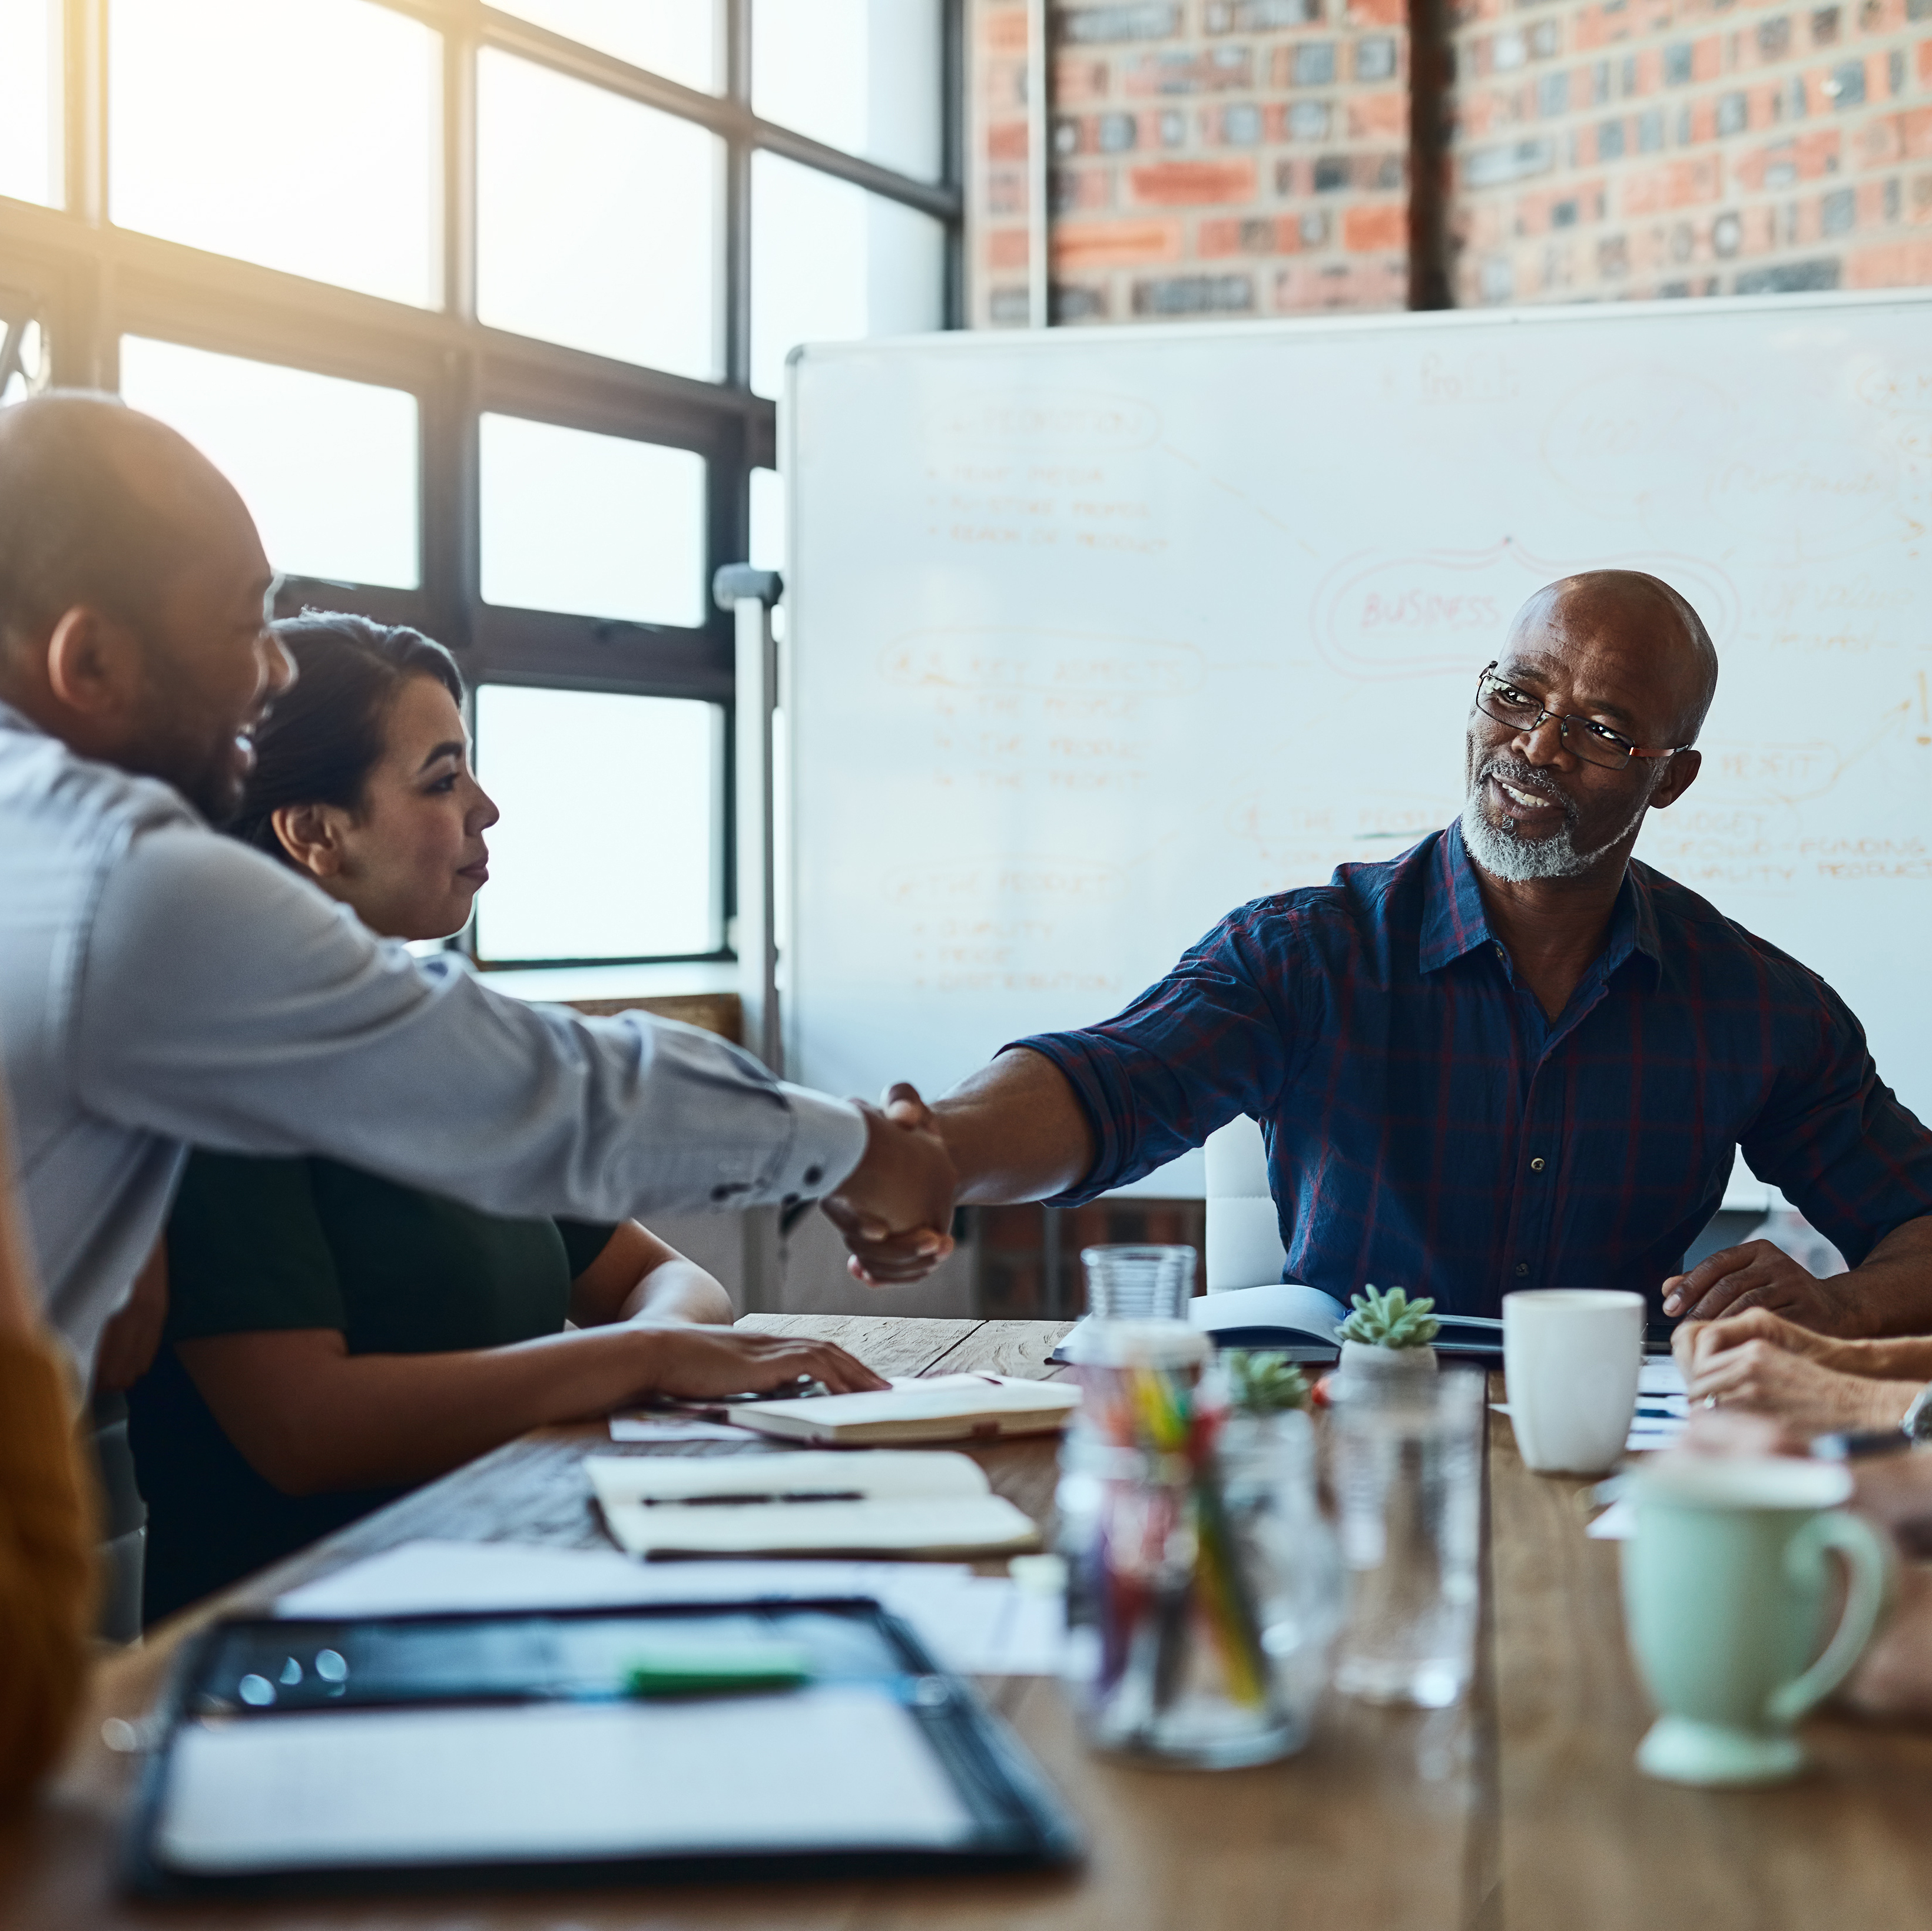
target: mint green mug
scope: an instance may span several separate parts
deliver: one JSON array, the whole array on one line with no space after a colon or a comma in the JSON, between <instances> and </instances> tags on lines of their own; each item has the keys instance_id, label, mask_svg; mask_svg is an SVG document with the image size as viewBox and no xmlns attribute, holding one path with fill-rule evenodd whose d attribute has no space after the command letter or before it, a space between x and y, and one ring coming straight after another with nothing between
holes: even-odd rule
<instances>
[{"instance_id":1,"label":"mint green mug","mask_svg":"<svg viewBox=\"0 0 1932 1931\"><path fill-rule=\"evenodd\" d=\"M1624 1480L1637 1519L1622 1565L1627 1623L1634 1656L1660 1715L1637 1752L1638 1767L1660 1779L1697 1785L1754 1784L1786 1779L1804 1767L1805 1755L1792 1730L1796 1721L1844 1679L1864 1651L1889 1597L1891 1552L1876 1530L1839 1507L1852 1493L1851 1476L1842 1466L1783 1458L1736 1459L1673 1455L1654 1460ZM1848 1569L1849 1592L1836 1629L1820 1651L1829 1594L1829 1554L1835 1550Z\"/></svg>"}]
</instances>

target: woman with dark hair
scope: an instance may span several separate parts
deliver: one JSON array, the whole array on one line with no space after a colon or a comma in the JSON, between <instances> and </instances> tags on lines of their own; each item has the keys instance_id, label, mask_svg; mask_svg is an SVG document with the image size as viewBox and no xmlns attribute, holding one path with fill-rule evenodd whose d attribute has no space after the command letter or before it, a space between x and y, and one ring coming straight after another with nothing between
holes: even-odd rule
<instances>
[{"instance_id":1,"label":"woman with dark hair","mask_svg":"<svg viewBox=\"0 0 1932 1931\"><path fill-rule=\"evenodd\" d=\"M144 1611L150 1623L537 1425L592 1417L649 1392L708 1396L780 1386L806 1374L843 1390L884 1384L833 1346L736 1333L724 1288L640 1225L500 1218L323 1158L256 1158L197 1152L191 1157L166 1233L170 1308L154 1368L130 1391L130 1434L149 1518ZM416 631L311 612L275 626L299 674L256 738L257 762L232 832L307 877L373 930L396 940L430 940L460 930L488 872L484 834L499 815L470 768L460 673L447 650Z\"/></svg>"}]
</instances>

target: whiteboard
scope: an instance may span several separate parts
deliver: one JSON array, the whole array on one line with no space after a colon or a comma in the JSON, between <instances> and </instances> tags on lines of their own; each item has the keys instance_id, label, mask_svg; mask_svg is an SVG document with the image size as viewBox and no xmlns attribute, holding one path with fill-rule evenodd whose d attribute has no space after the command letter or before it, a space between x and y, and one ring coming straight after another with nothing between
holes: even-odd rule
<instances>
[{"instance_id":1,"label":"whiteboard","mask_svg":"<svg viewBox=\"0 0 1932 1931\"><path fill-rule=\"evenodd\" d=\"M1609 564L1653 571L1688 596L1712 631L1723 664L1698 782L1672 809L1650 815L1637 854L1822 974L1865 1023L1882 1074L1922 1117L1932 1117L1932 297L1902 293L909 339L804 349L792 362L782 430L789 524L786 686L791 873L784 933L788 1073L816 1086L868 1095L895 1077L940 1092L1012 1038L1113 1014L1230 909L1258 895L1326 881L1338 863L1390 858L1460 813L1464 725L1475 679L1527 594L1559 574ZM1162 1176L1157 1191L1199 1191L1192 1157Z\"/></svg>"}]
</instances>

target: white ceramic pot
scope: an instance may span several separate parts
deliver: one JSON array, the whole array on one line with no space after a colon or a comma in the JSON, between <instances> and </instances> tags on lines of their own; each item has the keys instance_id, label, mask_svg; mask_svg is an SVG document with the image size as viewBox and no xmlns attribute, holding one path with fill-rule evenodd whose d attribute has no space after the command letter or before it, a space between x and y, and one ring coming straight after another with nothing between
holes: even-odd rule
<instances>
[{"instance_id":1,"label":"white ceramic pot","mask_svg":"<svg viewBox=\"0 0 1932 1931\"><path fill-rule=\"evenodd\" d=\"M1387 1382L1437 1371L1438 1362L1435 1349L1430 1345L1396 1349L1346 1338L1342 1342L1339 1368L1341 1374L1366 1381Z\"/></svg>"}]
</instances>

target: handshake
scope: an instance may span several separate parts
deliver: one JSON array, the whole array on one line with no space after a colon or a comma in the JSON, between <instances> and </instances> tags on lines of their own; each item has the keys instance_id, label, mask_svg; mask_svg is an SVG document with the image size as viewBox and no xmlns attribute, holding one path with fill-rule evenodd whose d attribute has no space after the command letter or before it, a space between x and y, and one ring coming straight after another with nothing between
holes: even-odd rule
<instances>
[{"instance_id":1,"label":"handshake","mask_svg":"<svg viewBox=\"0 0 1932 1931\"><path fill-rule=\"evenodd\" d=\"M1084 1104L1054 1062L1034 1050L1012 1047L929 1107L914 1086L902 1083L887 1089L880 1109L860 1104L867 1123L867 1146L857 1166L823 1206L850 1249L850 1272L875 1287L902 1284L922 1278L953 1251L950 1221L957 1201L992 1203L1050 1199L1076 1190L1094 1170L1100 1150Z\"/></svg>"},{"instance_id":2,"label":"handshake","mask_svg":"<svg viewBox=\"0 0 1932 1931\"><path fill-rule=\"evenodd\" d=\"M955 1244L950 1231L959 1179L935 1116L913 1086L902 1083L887 1089L882 1108L856 1101L865 1118L868 1136L861 1160L836 1191L823 1202L824 1211L839 1230L851 1253L848 1269L859 1280L873 1287L898 1285L919 1280L951 1254Z\"/></svg>"}]
</instances>

